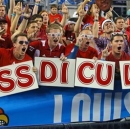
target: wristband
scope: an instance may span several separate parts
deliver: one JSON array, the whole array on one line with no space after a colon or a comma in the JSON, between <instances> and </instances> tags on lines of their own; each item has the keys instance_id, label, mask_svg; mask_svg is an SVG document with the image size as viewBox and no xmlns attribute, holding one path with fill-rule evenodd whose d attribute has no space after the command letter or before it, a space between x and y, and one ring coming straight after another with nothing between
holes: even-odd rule
<instances>
[{"instance_id":1,"label":"wristband","mask_svg":"<svg viewBox=\"0 0 130 129\"><path fill-rule=\"evenodd\" d=\"M35 3L36 6L40 6L40 4L39 3Z\"/></svg>"},{"instance_id":2,"label":"wristband","mask_svg":"<svg viewBox=\"0 0 130 129\"><path fill-rule=\"evenodd\" d=\"M11 16L16 16L16 14L14 13L12 13Z\"/></svg>"}]
</instances>

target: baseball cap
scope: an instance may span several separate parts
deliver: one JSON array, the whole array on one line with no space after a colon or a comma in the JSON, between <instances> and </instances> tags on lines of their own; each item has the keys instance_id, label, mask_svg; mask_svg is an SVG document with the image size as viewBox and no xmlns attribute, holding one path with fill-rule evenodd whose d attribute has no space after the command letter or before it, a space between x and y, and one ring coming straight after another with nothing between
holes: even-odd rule
<instances>
[{"instance_id":1,"label":"baseball cap","mask_svg":"<svg viewBox=\"0 0 130 129\"><path fill-rule=\"evenodd\" d=\"M112 20L108 19L107 19L103 21L102 24L102 29L103 31L104 24L107 22L112 22L113 24Z\"/></svg>"}]
</instances>

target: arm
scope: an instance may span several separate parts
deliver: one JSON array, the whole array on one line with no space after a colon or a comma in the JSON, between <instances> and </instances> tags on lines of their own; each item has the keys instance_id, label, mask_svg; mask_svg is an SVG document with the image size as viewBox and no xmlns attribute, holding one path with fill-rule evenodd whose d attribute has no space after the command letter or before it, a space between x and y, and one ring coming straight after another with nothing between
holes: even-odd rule
<instances>
[{"instance_id":1,"label":"arm","mask_svg":"<svg viewBox=\"0 0 130 129\"><path fill-rule=\"evenodd\" d=\"M19 19L22 13L22 6L20 2L18 2L17 5L16 11L16 15L11 25L11 26L10 30L12 34L15 32L18 22Z\"/></svg>"},{"instance_id":2,"label":"arm","mask_svg":"<svg viewBox=\"0 0 130 129\"><path fill-rule=\"evenodd\" d=\"M24 16L23 14L24 17L18 29L19 32L24 32L27 26L28 20L30 18L31 12L31 8L30 10L28 5L26 5L24 12Z\"/></svg>"},{"instance_id":3,"label":"arm","mask_svg":"<svg viewBox=\"0 0 130 129\"><path fill-rule=\"evenodd\" d=\"M8 16L10 20L11 18L11 14L13 14L13 9L15 6L15 0L10 0L10 9L9 7Z\"/></svg>"},{"instance_id":4,"label":"arm","mask_svg":"<svg viewBox=\"0 0 130 129\"><path fill-rule=\"evenodd\" d=\"M33 15L38 13L38 7L41 1L42 0L35 0L35 3L32 14Z\"/></svg>"},{"instance_id":5,"label":"arm","mask_svg":"<svg viewBox=\"0 0 130 129\"><path fill-rule=\"evenodd\" d=\"M86 13L84 10L84 6L82 5L81 7L83 8L80 8L79 13L78 12L79 16L78 19L74 27L74 31L76 35L76 37L79 35L81 24L84 17Z\"/></svg>"},{"instance_id":6,"label":"arm","mask_svg":"<svg viewBox=\"0 0 130 129\"><path fill-rule=\"evenodd\" d=\"M98 36L99 30L99 21L98 23L99 18L99 14L97 13L95 13L94 18L94 22L92 30L92 32L94 36L94 38L98 38L99 34Z\"/></svg>"},{"instance_id":7,"label":"arm","mask_svg":"<svg viewBox=\"0 0 130 129\"><path fill-rule=\"evenodd\" d=\"M62 19L60 23L62 26L65 26L66 21L68 17L68 10L67 6L64 5L66 4L62 4L62 11L63 15Z\"/></svg>"}]
</instances>

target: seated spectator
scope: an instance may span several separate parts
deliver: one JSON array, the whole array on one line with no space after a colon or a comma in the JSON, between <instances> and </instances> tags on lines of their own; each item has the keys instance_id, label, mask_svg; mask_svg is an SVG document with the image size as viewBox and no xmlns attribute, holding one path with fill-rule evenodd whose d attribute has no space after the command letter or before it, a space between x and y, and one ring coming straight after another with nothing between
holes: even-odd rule
<instances>
[{"instance_id":1,"label":"seated spectator","mask_svg":"<svg viewBox=\"0 0 130 129\"><path fill-rule=\"evenodd\" d=\"M49 17L50 23L52 23L56 21L57 22L61 22L62 18L62 14L61 16L58 12L58 6L54 4L52 4L50 8L51 8L50 11Z\"/></svg>"},{"instance_id":2,"label":"seated spectator","mask_svg":"<svg viewBox=\"0 0 130 129\"><path fill-rule=\"evenodd\" d=\"M130 60L130 56L123 51L124 45L124 38L123 34L122 34L119 32L115 32L111 34L111 41L110 39L111 43L111 50L109 49L109 45L107 45L107 46L102 52L99 56L99 59L109 61L115 62L115 68L116 66L115 72L116 72L115 76L117 78L115 79L120 78L120 74L119 61L123 61Z\"/></svg>"},{"instance_id":3,"label":"seated spectator","mask_svg":"<svg viewBox=\"0 0 130 129\"><path fill-rule=\"evenodd\" d=\"M36 40L36 41L30 43L29 46L28 53L33 59L35 56L40 57L51 57L55 58L54 57L63 59L64 61L63 54L64 56L65 47L60 43L59 42L61 38L62 34L61 36L61 27L57 24L53 23L55 24L50 24L47 29L47 38L49 39L45 40L38 40L40 41Z\"/></svg>"},{"instance_id":4,"label":"seated spectator","mask_svg":"<svg viewBox=\"0 0 130 129\"><path fill-rule=\"evenodd\" d=\"M92 48L94 47L93 37L92 32L89 30L82 30L79 35L77 39L76 46L75 44L71 44L67 46L65 52L65 56L68 56L68 58L77 58L75 57L83 58L94 59L98 57L98 53L96 49ZM91 47L92 45L93 47Z\"/></svg>"}]
</instances>

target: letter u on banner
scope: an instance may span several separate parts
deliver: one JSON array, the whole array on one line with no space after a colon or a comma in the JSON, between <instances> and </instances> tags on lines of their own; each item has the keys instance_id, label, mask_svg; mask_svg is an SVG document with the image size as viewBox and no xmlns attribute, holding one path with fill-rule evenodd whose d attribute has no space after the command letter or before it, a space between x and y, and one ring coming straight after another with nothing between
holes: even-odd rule
<instances>
[{"instance_id":1,"label":"letter u on banner","mask_svg":"<svg viewBox=\"0 0 130 129\"><path fill-rule=\"evenodd\" d=\"M76 67L75 85L75 86L84 87L95 88L100 89L104 89L113 90L114 88L114 76L115 68L115 64L114 62L102 61L97 61L96 64L94 60L87 59L77 58Z\"/></svg>"}]
</instances>

